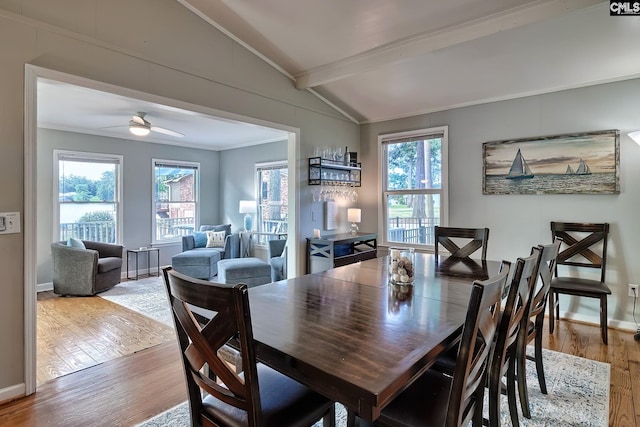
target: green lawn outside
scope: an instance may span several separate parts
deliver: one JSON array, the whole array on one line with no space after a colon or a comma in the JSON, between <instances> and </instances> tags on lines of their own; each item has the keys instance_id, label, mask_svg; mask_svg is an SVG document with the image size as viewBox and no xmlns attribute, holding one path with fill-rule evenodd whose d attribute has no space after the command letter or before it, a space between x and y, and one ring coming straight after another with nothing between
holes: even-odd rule
<instances>
[{"instance_id":1,"label":"green lawn outside","mask_svg":"<svg viewBox=\"0 0 640 427\"><path fill-rule=\"evenodd\" d=\"M394 205L389 208L389 217L394 218L399 217L403 218L407 218L412 217L412 208L405 205Z\"/></svg>"}]
</instances>

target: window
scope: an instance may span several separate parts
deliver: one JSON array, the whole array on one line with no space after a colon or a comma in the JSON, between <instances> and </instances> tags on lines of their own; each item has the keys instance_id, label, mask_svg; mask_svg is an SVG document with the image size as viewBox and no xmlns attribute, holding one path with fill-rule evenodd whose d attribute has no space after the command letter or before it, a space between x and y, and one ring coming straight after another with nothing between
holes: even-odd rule
<instances>
[{"instance_id":1,"label":"window","mask_svg":"<svg viewBox=\"0 0 640 427\"><path fill-rule=\"evenodd\" d=\"M433 229L435 225L446 225L448 208L447 167L447 127L434 128L378 136L381 145L382 171L380 175L382 180L383 241L392 244L399 244L434 246Z\"/></svg>"},{"instance_id":2,"label":"window","mask_svg":"<svg viewBox=\"0 0 640 427\"><path fill-rule=\"evenodd\" d=\"M199 163L182 162L153 159L153 167L154 171L153 180L154 205L153 210L153 243L180 241L181 237L192 233L198 223L199 201Z\"/></svg>"},{"instance_id":3,"label":"window","mask_svg":"<svg viewBox=\"0 0 640 427\"><path fill-rule=\"evenodd\" d=\"M278 238L278 234L286 234L288 230L288 166L286 161L281 162L265 163L257 164L256 169L257 177L256 181L257 185L256 193L258 198L257 229L259 233L274 233L274 236L264 235L258 235L257 243L266 244L267 239Z\"/></svg>"},{"instance_id":4,"label":"window","mask_svg":"<svg viewBox=\"0 0 640 427\"><path fill-rule=\"evenodd\" d=\"M54 205L54 239L65 240L73 238L110 243L117 243L121 241L121 172L122 156L54 150L54 192L55 196Z\"/></svg>"}]
</instances>

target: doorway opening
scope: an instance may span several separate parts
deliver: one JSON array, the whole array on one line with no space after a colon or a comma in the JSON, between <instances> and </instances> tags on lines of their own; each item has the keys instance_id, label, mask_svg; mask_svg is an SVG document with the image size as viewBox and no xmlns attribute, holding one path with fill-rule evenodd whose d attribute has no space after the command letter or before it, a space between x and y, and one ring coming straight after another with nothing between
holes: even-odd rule
<instances>
[{"instance_id":1,"label":"doorway opening","mask_svg":"<svg viewBox=\"0 0 640 427\"><path fill-rule=\"evenodd\" d=\"M179 110L191 112L193 116L206 116L217 121L246 127L270 129L285 141L290 176L297 176L297 160L299 156L299 130L288 126L272 123L153 95L95 81L27 64L25 71L25 208L24 217L25 253L25 391L27 395L34 393L37 385L37 291L46 288L46 281L42 279L44 272L51 269L49 245L54 239L53 218L41 218L41 212L52 212L51 176L41 169L42 164L47 164L48 171L53 169L53 162L42 158L40 138L44 128L40 120L45 112L39 101L42 92L39 88L41 83L71 88L70 99L82 92L85 96L87 90L106 93L117 97L121 102L123 98L130 98L145 106L154 105L167 117ZM298 184L295 180L289 187L290 208L288 237L293 241L298 231ZM109 134L105 128L91 132L87 129L71 129L62 125L56 130L49 122L48 129L69 134L77 133L83 138L125 138ZM162 144L165 148L169 145L178 145L183 150L196 148L182 141L173 144L156 136L148 142ZM86 113L77 121L89 126L91 109L97 104L88 101L85 105ZM295 270L298 263L296 251L290 251L288 263ZM44 175L49 183L44 187L41 181ZM146 205L138 212L150 210ZM126 209L122 219L126 222ZM123 160L126 166L127 155ZM228 210L236 210L230 206Z\"/></svg>"}]
</instances>

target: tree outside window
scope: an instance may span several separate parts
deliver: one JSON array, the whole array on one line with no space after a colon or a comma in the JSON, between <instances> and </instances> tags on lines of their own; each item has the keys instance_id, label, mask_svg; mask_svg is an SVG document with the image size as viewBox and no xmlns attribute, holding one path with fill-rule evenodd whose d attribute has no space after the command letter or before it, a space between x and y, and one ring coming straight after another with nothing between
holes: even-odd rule
<instances>
[{"instance_id":1,"label":"tree outside window","mask_svg":"<svg viewBox=\"0 0 640 427\"><path fill-rule=\"evenodd\" d=\"M385 242L405 244L433 246L433 227L443 223L446 212L446 175L442 172L446 166L443 155L446 151L446 128L416 132L386 135L381 140L384 163L382 177L383 181L384 225Z\"/></svg>"},{"instance_id":2,"label":"tree outside window","mask_svg":"<svg viewBox=\"0 0 640 427\"><path fill-rule=\"evenodd\" d=\"M80 239L111 243L117 243L119 234L119 217L120 205L119 188L121 156L114 156L99 154L61 151L55 150L57 173L56 185L58 190L56 203L57 207L58 237L61 241L72 237Z\"/></svg>"}]
</instances>

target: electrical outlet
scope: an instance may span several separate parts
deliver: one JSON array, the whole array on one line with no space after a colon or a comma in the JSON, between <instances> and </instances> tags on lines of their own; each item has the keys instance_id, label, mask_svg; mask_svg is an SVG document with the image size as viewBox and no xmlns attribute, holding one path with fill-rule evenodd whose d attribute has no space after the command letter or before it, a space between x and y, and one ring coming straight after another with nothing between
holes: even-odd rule
<instances>
[{"instance_id":1,"label":"electrical outlet","mask_svg":"<svg viewBox=\"0 0 640 427\"><path fill-rule=\"evenodd\" d=\"M638 297L638 290L639 286L636 284L629 284L628 287L628 295L632 297Z\"/></svg>"}]
</instances>

